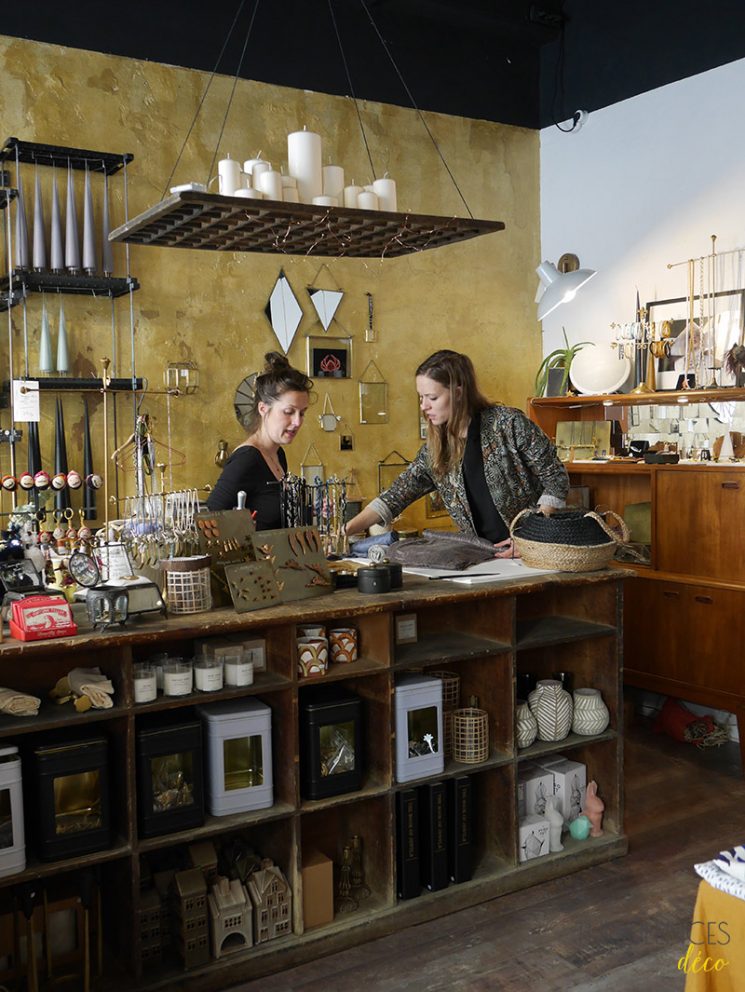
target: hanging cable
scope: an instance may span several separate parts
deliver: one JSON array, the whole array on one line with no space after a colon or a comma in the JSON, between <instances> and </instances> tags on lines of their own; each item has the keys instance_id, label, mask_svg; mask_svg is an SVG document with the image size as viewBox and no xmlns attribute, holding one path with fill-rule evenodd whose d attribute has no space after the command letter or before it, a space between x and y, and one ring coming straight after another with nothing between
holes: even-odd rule
<instances>
[{"instance_id":1,"label":"hanging cable","mask_svg":"<svg viewBox=\"0 0 745 992\"><path fill-rule=\"evenodd\" d=\"M564 66L565 44L565 23L562 19L559 41L559 47L554 76L554 88L551 111L552 120L555 127L563 133L570 133L576 130L581 119L581 115L579 111L573 115L571 127L562 127L557 118L557 101L560 95L562 109L564 104Z\"/></svg>"},{"instance_id":2,"label":"hanging cable","mask_svg":"<svg viewBox=\"0 0 745 992\"><path fill-rule=\"evenodd\" d=\"M216 162L220 144L232 104L239 76L258 9L260 0L256 1L244 42L242 51L234 77L230 95L216 144L206 181L208 183Z\"/></svg>"},{"instance_id":3,"label":"hanging cable","mask_svg":"<svg viewBox=\"0 0 745 992\"><path fill-rule=\"evenodd\" d=\"M468 213L469 217L473 219L473 214L439 146L415 100L390 50L369 10L366 0L360 0L361 5L365 11L370 22L402 85L413 108L416 112L432 143Z\"/></svg>"},{"instance_id":4,"label":"hanging cable","mask_svg":"<svg viewBox=\"0 0 745 992\"><path fill-rule=\"evenodd\" d=\"M227 35L223 43L222 47L194 115L171 172L161 194L163 200L168 191L186 146L200 113L205 100L231 37L245 4L247 0L241 0Z\"/></svg>"},{"instance_id":5,"label":"hanging cable","mask_svg":"<svg viewBox=\"0 0 745 992\"><path fill-rule=\"evenodd\" d=\"M351 97L353 101L364 143L371 169L370 181L372 182L377 176L361 115L346 57L336 19L333 7L332 0L328 0L329 13L331 18L336 35Z\"/></svg>"}]
</instances>

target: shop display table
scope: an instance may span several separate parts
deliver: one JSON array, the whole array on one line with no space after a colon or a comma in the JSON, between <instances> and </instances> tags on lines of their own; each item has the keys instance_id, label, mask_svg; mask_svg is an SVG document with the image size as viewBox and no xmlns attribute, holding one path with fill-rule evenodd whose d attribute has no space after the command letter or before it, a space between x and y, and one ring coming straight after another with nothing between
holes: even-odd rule
<instances>
[{"instance_id":1,"label":"shop display table","mask_svg":"<svg viewBox=\"0 0 745 992\"><path fill-rule=\"evenodd\" d=\"M703 879L699 884L691 928L689 944L686 955L678 961L678 968L686 973L685 992L742 992L745 973L745 901L713 887Z\"/></svg>"}]
</instances>

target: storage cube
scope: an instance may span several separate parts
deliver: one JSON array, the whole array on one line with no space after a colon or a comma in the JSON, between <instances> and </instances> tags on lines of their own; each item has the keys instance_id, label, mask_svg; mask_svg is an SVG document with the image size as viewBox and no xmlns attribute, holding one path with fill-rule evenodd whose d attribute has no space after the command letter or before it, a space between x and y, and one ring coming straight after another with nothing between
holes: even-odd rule
<instances>
[{"instance_id":1,"label":"storage cube","mask_svg":"<svg viewBox=\"0 0 745 992\"><path fill-rule=\"evenodd\" d=\"M0 877L15 874L24 870L26 862L25 851L23 800L21 780L21 763L17 747L0 748Z\"/></svg>"},{"instance_id":2,"label":"storage cube","mask_svg":"<svg viewBox=\"0 0 745 992\"><path fill-rule=\"evenodd\" d=\"M202 734L199 720L181 720L175 722L147 724L139 727L137 733L137 778L139 825L141 836L148 837L183 830L202 825L204 820L204 810L202 764Z\"/></svg>"},{"instance_id":3,"label":"storage cube","mask_svg":"<svg viewBox=\"0 0 745 992\"><path fill-rule=\"evenodd\" d=\"M205 734L207 780L206 785L208 811L213 815L219 816L271 807L273 803L272 743L271 736L271 708L257 699L251 698L199 707L199 712L204 722Z\"/></svg>"},{"instance_id":4,"label":"storage cube","mask_svg":"<svg viewBox=\"0 0 745 992\"><path fill-rule=\"evenodd\" d=\"M362 703L360 698L341 687L332 685L319 687L302 692L300 698L301 743L300 749L301 769L301 793L304 798L314 800L361 789L363 774L362 720Z\"/></svg>"},{"instance_id":5,"label":"storage cube","mask_svg":"<svg viewBox=\"0 0 745 992\"><path fill-rule=\"evenodd\" d=\"M535 815L528 815L519 821L518 850L518 856L519 862L524 862L544 856L549 853L550 827L549 821L543 817Z\"/></svg>"},{"instance_id":6,"label":"storage cube","mask_svg":"<svg viewBox=\"0 0 745 992\"><path fill-rule=\"evenodd\" d=\"M567 824L578 817L584 804L587 779L586 765L560 757L543 761L540 763L545 771L551 774L553 778L553 788L557 808L563 815Z\"/></svg>"},{"instance_id":7,"label":"storage cube","mask_svg":"<svg viewBox=\"0 0 745 992\"><path fill-rule=\"evenodd\" d=\"M544 816L546 809L546 799L554 797L554 779L552 773L536 763L531 762L519 766L518 789L518 816L535 815Z\"/></svg>"},{"instance_id":8,"label":"storage cube","mask_svg":"<svg viewBox=\"0 0 745 992\"><path fill-rule=\"evenodd\" d=\"M441 773L444 769L442 696L442 684L441 679L415 674L402 676L396 680L395 698L396 754L396 781L403 782Z\"/></svg>"},{"instance_id":9,"label":"storage cube","mask_svg":"<svg viewBox=\"0 0 745 992\"><path fill-rule=\"evenodd\" d=\"M302 865L303 922L305 931L333 922L334 916L333 861L321 852L314 850L303 854Z\"/></svg>"},{"instance_id":10,"label":"storage cube","mask_svg":"<svg viewBox=\"0 0 745 992\"><path fill-rule=\"evenodd\" d=\"M38 855L42 860L54 860L95 852L110 846L110 826L108 760L108 747L105 739L93 739L56 746L41 746L33 748L31 755L29 788L36 793L35 823Z\"/></svg>"}]
</instances>

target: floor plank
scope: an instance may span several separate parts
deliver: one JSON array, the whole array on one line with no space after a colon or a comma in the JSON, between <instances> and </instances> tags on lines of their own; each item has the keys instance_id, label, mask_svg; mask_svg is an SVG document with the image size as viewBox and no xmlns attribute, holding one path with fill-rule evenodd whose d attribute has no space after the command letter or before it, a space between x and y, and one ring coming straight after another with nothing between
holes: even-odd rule
<instances>
[{"instance_id":1,"label":"floor plank","mask_svg":"<svg viewBox=\"0 0 745 992\"><path fill-rule=\"evenodd\" d=\"M525 890L238 987L231 992L350 992L363 986L366 992L461 992L621 992L682 992L685 977L677 970L677 960L685 951L698 879L691 866L745 839L742 812L745 790L737 744L704 751L655 736L644 726L633 726L626 739L626 826L631 848L627 857Z\"/></svg>"}]
</instances>

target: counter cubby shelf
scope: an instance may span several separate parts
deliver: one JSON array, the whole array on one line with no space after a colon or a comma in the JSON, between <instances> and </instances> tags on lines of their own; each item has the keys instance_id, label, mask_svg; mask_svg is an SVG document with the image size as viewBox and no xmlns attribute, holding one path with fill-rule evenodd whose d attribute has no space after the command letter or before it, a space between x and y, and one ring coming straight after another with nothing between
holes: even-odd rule
<instances>
[{"instance_id":1,"label":"counter cubby shelf","mask_svg":"<svg viewBox=\"0 0 745 992\"><path fill-rule=\"evenodd\" d=\"M621 618L625 570L608 570L580 575L556 574L465 589L407 578L402 590L369 597L352 590L240 615L226 608L195 616L139 618L121 629L93 633L81 622L78 636L55 641L0 644L0 683L37 694L45 700L37 718L0 717L0 739L25 751L38 741L69 741L104 736L109 740L114 847L89 856L40 864L28 839L26 872L0 880L0 888L8 893L19 880L66 883L84 863L96 866L102 880L105 972L98 988L111 992L181 988L188 992L213 992L581 868L624 854L622 791ZM193 716L198 704L246 697L271 707L274 806L246 813L206 817L202 826L146 838L138 835L136 749L138 727L171 715ZM292 933L186 972L170 953L157 965L142 959L138 937L141 878L167 864L194 841L219 842L239 837L281 867L293 894ZM459 673L462 703L476 695L489 716L490 755L484 763L471 765L447 760L442 775L403 784L395 782L395 680L410 667L426 672L446 668ZM425 781L471 776L473 803L473 878L403 902L396 898L395 806L398 791ZM560 751L586 764L606 803L605 836L581 844L565 842L565 851L523 864L518 863L517 781L520 765L529 758ZM299 713L304 691L325 681L362 699L364 771L360 790L311 801L301 798ZM157 653L192 656L196 639L242 633L266 640L266 667L251 686L133 703L133 665ZM555 744L538 744L518 754L514 744L514 686L519 670L548 674L557 669L575 671L575 685L597 685L612 715L608 731L589 739L573 735ZM332 923L304 931L301 864L304 851L321 851L339 866L344 842L355 833L363 838L365 881L372 893L356 912L335 915ZM298 679L295 660L297 624L354 625L359 634L360 659L349 665L333 666L327 678ZM100 667L115 683L114 709L78 714L45 701L49 688L74 665ZM395 644L396 615L416 614L418 643Z\"/></svg>"}]
</instances>

